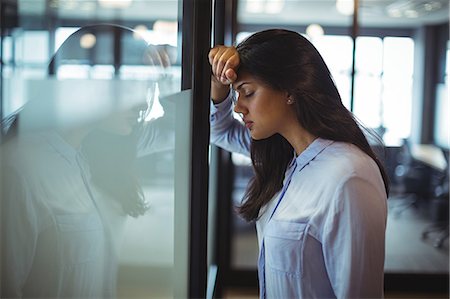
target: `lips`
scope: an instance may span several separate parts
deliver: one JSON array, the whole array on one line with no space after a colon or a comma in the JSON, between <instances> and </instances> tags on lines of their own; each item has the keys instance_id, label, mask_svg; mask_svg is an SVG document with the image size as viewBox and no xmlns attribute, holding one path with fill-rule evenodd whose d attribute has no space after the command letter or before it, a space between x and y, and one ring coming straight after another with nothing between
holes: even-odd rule
<instances>
[{"instance_id":1,"label":"lips","mask_svg":"<svg viewBox=\"0 0 450 299\"><path fill-rule=\"evenodd\" d=\"M253 125L254 124L253 121L244 120L245 125L247 129L251 129L251 128Z\"/></svg>"}]
</instances>

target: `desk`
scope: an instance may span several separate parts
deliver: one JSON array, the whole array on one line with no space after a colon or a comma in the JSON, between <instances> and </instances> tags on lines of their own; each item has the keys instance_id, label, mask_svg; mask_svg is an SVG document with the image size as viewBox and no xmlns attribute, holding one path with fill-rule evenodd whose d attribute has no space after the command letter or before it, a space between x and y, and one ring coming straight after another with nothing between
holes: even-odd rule
<instances>
[{"instance_id":1,"label":"desk","mask_svg":"<svg viewBox=\"0 0 450 299\"><path fill-rule=\"evenodd\" d=\"M433 145L429 144L411 144L411 154L413 158L426 164L438 170L443 171L447 170L447 162L445 158L444 154L441 149Z\"/></svg>"}]
</instances>

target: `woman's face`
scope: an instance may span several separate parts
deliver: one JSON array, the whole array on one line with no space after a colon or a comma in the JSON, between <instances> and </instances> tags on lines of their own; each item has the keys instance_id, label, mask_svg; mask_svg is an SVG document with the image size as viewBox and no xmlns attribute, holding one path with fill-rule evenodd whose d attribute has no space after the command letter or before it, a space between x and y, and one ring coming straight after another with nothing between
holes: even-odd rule
<instances>
[{"instance_id":1,"label":"woman's face","mask_svg":"<svg viewBox=\"0 0 450 299\"><path fill-rule=\"evenodd\" d=\"M275 90L254 77L246 73L240 73L237 79L233 84L233 88L238 92L237 101L234 108L235 112L240 113L246 126L249 130L253 139L258 140L267 138L277 133L282 134L288 129L289 123L292 118L293 111L287 103L288 97L287 92Z\"/></svg>"},{"instance_id":2,"label":"woman's face","mask_svg":"<svg viewBox=\"0 0 450 299\"><path fill-rule=\"evenodd\" d=\"M121 135L130 135L134 127L137 123L140 115L140 111L145 110L146 108L146 104L143 104L123 111L118 111L113 113L106 119L100 124L99 128L105 131L116 134Z\"/></svg>"},{"instance_id":3,"label":"woman's face","mask_svg":"<svg viewBox=\"0 0 450 299\"><path fill-rule=\"evenodd\" d=\"M120 84L117 82L115 87L110 89L110 92L115 92L108 97L110 107L105 107L106 111L110 111L101 122L99 128L108 132L121 135L129 135L139 120L143 121L152 105L155 92L155 86L148 87L148 83L136 82L120 82L123 86L116 87Z\"/></svg>"}]
</instances>

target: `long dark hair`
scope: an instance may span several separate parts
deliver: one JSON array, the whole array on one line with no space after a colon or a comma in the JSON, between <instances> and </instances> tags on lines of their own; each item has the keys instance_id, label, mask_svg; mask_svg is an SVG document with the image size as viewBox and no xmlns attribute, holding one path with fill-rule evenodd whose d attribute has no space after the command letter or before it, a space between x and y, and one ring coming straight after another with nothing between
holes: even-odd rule
<instances>
[{"instance_id":1,"label":"long dark hair","mask_svg":"<svg viewBox=\"0 0 450 299\"><path fill-rule=\"evenodd\" d=\"M277 90L286 91L295 101L296 114L299 122L305 130L316 136L326 139L354 144L373 159L379 167L383 179L387 195L389 191L388 178L383 166L370 146L363 132L364 128L343 104L329 70L320 54L308 40L296 32L279 29L272 29L259 32L252 35L237 46L240 59L239 71L248 73ZM268 138L261 140L252 140L251 147L251 158L255 174L249 184L243 200L243 204L239 208L239 212L247 221L258 219L260 208L269 202L272 197L282 188L284 174L289 163L292 159L294 150L287 140L278 133Z\"/></svg>"},{"instance_id":2,"label":"long dark hair","mask_svg":"<svg viewBox=\"0 0 450 299\"><path fill-rule=\"evenodd\" d=\"M110 198L118 202L122 207L124 213L134 217L143 215L149 208L136 173L136 157L138 134L138 130L129 135L120 135L96 129L89 133L84 139L82 143L82 151L89 165L92 183L97 186L99 191L105 193Z\"/></svg>"}]
</instances>

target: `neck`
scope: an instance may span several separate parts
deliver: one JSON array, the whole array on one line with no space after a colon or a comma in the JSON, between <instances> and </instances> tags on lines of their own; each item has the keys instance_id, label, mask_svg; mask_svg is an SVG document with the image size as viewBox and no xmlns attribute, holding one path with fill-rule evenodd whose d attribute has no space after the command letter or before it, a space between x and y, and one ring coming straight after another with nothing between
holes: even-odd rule
<instances>
[{"instance_id":1,"label":"neck","mask_svg":"<svg viewBox=\"0 0 450 299\"><path fill-rule=\"evenodd\" d=\"M80 147L82 140L86 137L90 130L89 128L80 128L82 129L77 128L79 129L57 131L65 141L72 146L77 149Z\"/></svg>"},{"instance_id":2,"label":"neck","mask_svg":"<svg viewBox=\"0 0 450 299\"><path fill-rule=\"evenodd\" d=\"M294 149L298 157L317 137L304 129L296 120L285 132L281 134L291 145Z\"/></svg>"}]
</instances>

